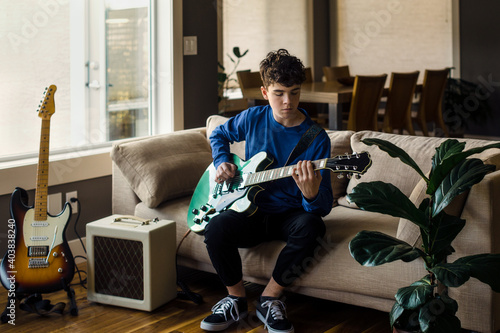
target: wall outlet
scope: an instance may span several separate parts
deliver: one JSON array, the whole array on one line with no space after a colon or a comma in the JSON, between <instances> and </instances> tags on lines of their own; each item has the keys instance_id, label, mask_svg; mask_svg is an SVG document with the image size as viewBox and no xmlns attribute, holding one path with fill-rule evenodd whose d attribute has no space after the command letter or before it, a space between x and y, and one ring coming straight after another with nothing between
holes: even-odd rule
<instances>
[{"instance_id":1,"label":"wall outlet","mask_svg":"<svg viewBox=\"0 0 500 333\"><path fill-rule=\"evenodd\" d=\"M67 192L66 195L66 202L70 203L72 210L72 214L78 213L78 205L76 201L75 202L71 202L71 198L73 198L77 199L77 191L73 191L71 192Z\"/></svg>"}]
</instances>

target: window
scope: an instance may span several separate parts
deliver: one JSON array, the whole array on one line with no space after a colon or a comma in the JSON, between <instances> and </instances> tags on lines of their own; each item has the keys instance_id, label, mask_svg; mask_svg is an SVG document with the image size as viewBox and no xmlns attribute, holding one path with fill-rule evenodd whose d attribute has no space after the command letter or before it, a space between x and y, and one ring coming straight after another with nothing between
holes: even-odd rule
<instances>
[{"instance_id":1,"label":"window","mask_svg":"<svg viewBox=\"0 0 500 333\"><path fill-rule=\"evenodd\" d=\"M280 0L270 1L266 0L240 1L222 0L223 22L222 31L223 47L222 62L228 73L234 66L227 54L233 55L232 48L238 46L242 52L248 49L248 54L241 59L238 70L245 70L258 71L260 62L268 52L282 48L286 49L292 54L300 58L306 67L311 66L311 45L312 41L310 37L310 9L311 3L306 0Z\"/></svg>"},{"instance_id":2,"label":"window","mask_svg":"<svg viewBox=\"0 0 500 333\"><path fill-rule=\"evenodd\" d=\"M41 122L36 113L38 102L45 88L54 83L58 88L54 96L56 113L51 117L50 153L80 150L108 144L113 140L147 135L173 129L172 117L164 115L172 112L171 104L161 105L163 115L157 116L154 111L161 106L153 99L157 94L168 95L172 85L172 72L164 69L161 73L161 82L152 83L152 78L157 39L153 40L155 11L161 8L163 35L157 38L162 41L161 54L163 69L172 59L171 47L165 47L172 39L165 22L172 23L172 1L161 1L161 5L152 0L26 0L2 2L0 13L0 37L4 45L1 56L0 69L2 76L2 86L0 90L2 123L0 161L14 160L31 156L38 156L39 138ZM153 119L159 119L164 123L152 125Z\"/></svg>"}]
</instances>

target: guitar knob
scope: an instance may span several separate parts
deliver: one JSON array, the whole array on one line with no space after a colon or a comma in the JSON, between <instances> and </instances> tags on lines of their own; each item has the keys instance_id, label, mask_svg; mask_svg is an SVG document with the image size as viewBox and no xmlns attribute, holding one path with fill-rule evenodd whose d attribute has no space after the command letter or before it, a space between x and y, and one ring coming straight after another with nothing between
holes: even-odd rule
<instances>
[{"instance_id":1,"label":"guitar knob","mask_svg":"<svg viewBox=\"0 0 500 333\"><path fill-rule=\"evenodd\" d=\"M208 215L204 215L206 216L203 216L202 220L203 218L203 221L209 221L209 219L210 219Z\"/></svg>"},{"instance_id":2,"label":"guitar knob","mask_svg":"<svg viewBox=\"0 0 500 333\"><path fill-rule=\"evenodd\" d=\"M62 268L58 268L58 273L62 273L63 271L63 269Z\"/></svg>"},{"instance_id":3,"label":"guitar knob","mask_svg":"<svg viewBox=\"0 0 500 333\"><path fill-rule=\"evenodd\" d=\"M193 218L193 222L196 224L201 224L201 220L199 218L195 218L194 220Z\"/></svg>"},{"instance_id":4,"label":"guitar knob","mask_svg":"<svg viewBox=\"0 0 500 333\"><path fill-rule=\"evenodd\" d=\"M200 209L204 212L206 212L208 210L207 206L201 206Z\"/></svg>"},{"instance_id":5,"label":"guitar knob","mask_svg":"<svg viewBox=\"0 0 500 333\"><path fill-rule=\"evenodd\" d=\"M192 214L196 215L200 212L196 209L193 209L192 212Z\"/></svg>"}]
</instances>

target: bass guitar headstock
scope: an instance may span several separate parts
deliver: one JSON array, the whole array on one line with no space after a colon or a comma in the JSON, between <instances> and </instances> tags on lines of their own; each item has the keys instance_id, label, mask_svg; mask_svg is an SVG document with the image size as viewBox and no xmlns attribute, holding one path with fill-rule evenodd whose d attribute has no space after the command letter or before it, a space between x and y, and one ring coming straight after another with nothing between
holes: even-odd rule
<instances>
[{"instance_id":1,"label":"bass guitar headstock","mask_svg":"<svg viewBox=\"0 0 500 333\"><path fill-rule=\"evenodd\" d=\"M55 112L55 108L54 95L57 89L58 88L54 85L50 85L47 89L46 87L44 93L37 112L39 113L39 117L43 119L50 119L50 118Z\"/></svg>"}]
</instances>

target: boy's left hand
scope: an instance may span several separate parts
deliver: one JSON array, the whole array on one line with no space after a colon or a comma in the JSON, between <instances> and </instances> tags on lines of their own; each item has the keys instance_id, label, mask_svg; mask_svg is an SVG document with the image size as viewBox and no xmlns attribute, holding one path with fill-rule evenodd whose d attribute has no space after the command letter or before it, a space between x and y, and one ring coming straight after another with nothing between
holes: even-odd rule
<instances>
[{"instance_id":1,"label":"boy's left hand","mask_svg":"<svg viewBox=\"0 0 500 333\"><path fill-rule=\"evenodd\" d=\"M293 171L292 176L303 195L306 199L311 201L315 199L319 191L319 189L322 178L320 171L318 170L315 171L313 165L311 161L299 161Z\"/></svg>"}]
</instances>

